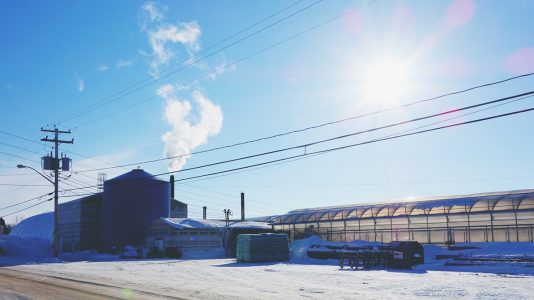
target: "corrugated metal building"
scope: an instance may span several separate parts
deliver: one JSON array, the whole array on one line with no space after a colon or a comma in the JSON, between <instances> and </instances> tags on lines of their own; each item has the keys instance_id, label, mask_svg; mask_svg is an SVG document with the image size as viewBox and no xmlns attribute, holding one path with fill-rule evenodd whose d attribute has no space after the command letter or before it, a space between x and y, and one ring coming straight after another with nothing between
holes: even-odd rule
<instances>
[{"instance_id":1,"label":"corrugated metal building","mask_svg":"<svg viewBox=\"0 0 534 300\"><path fill-rule=\"evenodd\" d=\"M171 198L169 186L169 182L155 179L151 174L138 169L104 182L104 192L60 204L58 212L59 222L60 250L65 252L80 251L91 249L107 251L114 247L121 247L127 245L145 245L145 233L153 221L162 217L166 218L170 216L187 217L187 204L181 202ZM53 240L53 212L36 215L24 220L13 228L12 234L18 236Z\"/></svg>"},{"instance_id":2,"label":"corrugated metal building","mask_svg":"<svg viewBox=\"0 0 534 300\"><path fill-rule=\"evenodd\" d=\"M170 218L187 218L188 216L188 208L187 204L182 202L175 199L171 199L170 208Z\"/></svg>"},{"instance_id":3,"label":"corrugated metal building","mask_svg":"<svg viewBox=\"0 0 534 300\"><path fill-rule=\"evenodd\" d=\"M184 218L161 218L154 221L147 231L146 238L146 245L150 248L155 247L159 249L161 253L165 253L165 249L175 247L184 249L191 248L204 249L209 248L213 248L222 246L222 233L221 228L224 228L224 222L220 222L211 220L200 220Z\"/></svg>"},{"instance_id":4,"label":"corrugated metal building","mask_svg":"<svg viewBox=\"0 0 534 300\"><path fill-rule=\"evenodd\" d=\"M170 212L170 185L168 181L163 181L140 169L136 169L129 172L104 182L104 188L103 223L104 229L103 233L104 245L104 250L110 250L114 247L122 247L128 245L137 246L145 244L145 232L153 221L161 217L169 218Z\"/></svg>"},{"instance_id":5,"label":"corrugated metal building","mask_svg":"<svg viewBox=\"0 0 534 300\"><path fill-rule=\"evenodd\" d=\"M102 219L103 193L99 193L79 199L60 204L59 209L59 228L61 251L68 252L81 251L90 249L103 250L102 229Z\"/></svg>"}]
</instances>

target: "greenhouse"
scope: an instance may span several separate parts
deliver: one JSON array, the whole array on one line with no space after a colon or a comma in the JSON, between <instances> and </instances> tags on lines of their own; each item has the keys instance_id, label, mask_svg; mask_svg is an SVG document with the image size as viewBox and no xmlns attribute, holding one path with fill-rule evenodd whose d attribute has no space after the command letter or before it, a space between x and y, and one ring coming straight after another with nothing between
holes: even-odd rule
<instances>
[{"instance_id":1,"label":"greenhouse","mask_svg":"<svg viewBox=\"0 0 534 300\"><path fill-rule=\"evenodd\" d=\"M426 243L449 244L456 242L533 242L534 214L534 189L513 191L443 197L424 198L413 201L406 201L364 204L296 210L269 220L277 230L287 232L292 240L315 234L327 240L343 242L355 240L362 240L384 242L410 240Z\"/></svg>"}]
</instances>

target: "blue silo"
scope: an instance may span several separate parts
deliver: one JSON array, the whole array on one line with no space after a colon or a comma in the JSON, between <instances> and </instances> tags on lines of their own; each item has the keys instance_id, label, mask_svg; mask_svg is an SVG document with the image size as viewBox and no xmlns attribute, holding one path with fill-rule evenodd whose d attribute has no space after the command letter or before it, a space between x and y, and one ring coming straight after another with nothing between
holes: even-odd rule
<instances>
[{"instance_id":1,"label":"blue silo","mask_svg":"<svg viewBox=\"0 0 534 300\"><path fill-rule=\"evenodd\" d=\"M150 174L140 169L136 169L129 172L104 182L103 234L104 248L108 250L115 246L119 247L127 245L140 245L144 244L146 230L155 219L169 216L170 196L170 186L169 182L156 179Z\"/></svg>"}]
</instances>

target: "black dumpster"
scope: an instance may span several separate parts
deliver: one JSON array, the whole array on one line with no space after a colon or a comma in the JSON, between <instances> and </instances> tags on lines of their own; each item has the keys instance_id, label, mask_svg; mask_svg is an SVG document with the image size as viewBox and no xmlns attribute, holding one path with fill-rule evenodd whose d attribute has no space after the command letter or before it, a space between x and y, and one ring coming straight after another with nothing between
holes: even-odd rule
<instances>
[{"instance_id":1,"label":"black dumpster","mask_svg":"<svg viewBox=\"0 0 534 300\"><path fill-rule=\"evenodd\" d=\"M388 267L393 268L404 268L408 269L415 265L424 263L424 247L419 243L415 241L394 241L387 244L390 251L390 255L387 264Z\"/></svg>"}]
</instances>

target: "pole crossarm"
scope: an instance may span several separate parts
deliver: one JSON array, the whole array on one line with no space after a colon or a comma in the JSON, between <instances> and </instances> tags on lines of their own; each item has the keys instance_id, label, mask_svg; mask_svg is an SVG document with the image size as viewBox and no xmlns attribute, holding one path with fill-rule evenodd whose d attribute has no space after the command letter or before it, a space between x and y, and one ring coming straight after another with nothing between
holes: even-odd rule
<instances>
[{"instance_id":1,"label":"pole crossarm","mask_svg":"<svg viewBox=\"0 0 534 300\"><path fill-rule=\"evenodd\" d=\"M60 133L71 134L71 131L70 130L64 131L56 129L45 129L42 127L41 126L41 131L43 132L47 132L56 133L54 132Z\"/></svg>"},{"instance_id":2,"label":"pole crossarm","mask_svg":"<svg viewBox=\"0 0 534 300\"><path fill-rule=\"evenodd\" d=\"M44 138L42 138L41 141L48 142L56 142L60 144L73 144L74 139L70 140L71 141L60 140Z\"/></svg>"}]
</instances>

